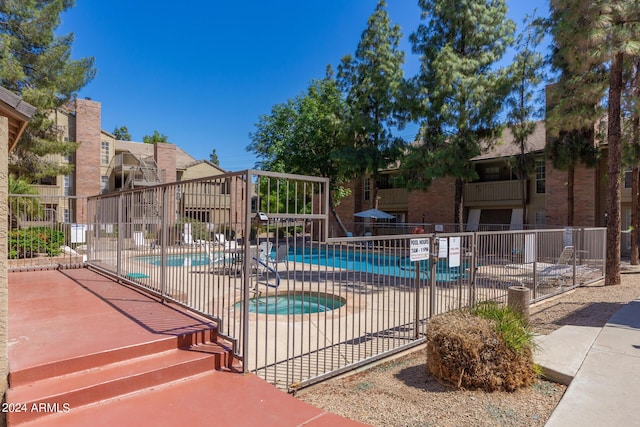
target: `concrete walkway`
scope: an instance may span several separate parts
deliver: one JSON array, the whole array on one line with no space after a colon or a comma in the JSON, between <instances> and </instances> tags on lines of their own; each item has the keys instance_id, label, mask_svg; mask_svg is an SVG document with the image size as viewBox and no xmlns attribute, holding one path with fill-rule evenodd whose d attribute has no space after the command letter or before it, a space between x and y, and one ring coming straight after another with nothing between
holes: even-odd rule
<instances>
[{"instance_id":1,"label":"concrete walkway","mask_svg":"<svg viewBox=\"0 0 640 427\"><path fill-rule=\"evenodd\" d=\"M568 389L546 425L550 427L640 426L640 411L638 407L640 396L640 298L627 304L613 315L603 328L572 326L564 326L551 334L539 338L539 348L536 354L536 360L551 379L569 385Z\"/></svg>"}]
</instances>

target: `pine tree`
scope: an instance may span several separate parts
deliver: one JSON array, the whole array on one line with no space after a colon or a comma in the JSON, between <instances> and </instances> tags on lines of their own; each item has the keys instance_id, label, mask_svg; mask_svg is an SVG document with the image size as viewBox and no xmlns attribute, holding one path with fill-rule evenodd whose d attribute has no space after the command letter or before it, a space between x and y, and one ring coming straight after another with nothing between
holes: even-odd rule
<instances>
[{"instance_id":1,"label":"pine tree","mask_svg":"<svg viewBox=\"0 0 640 427\"><path fill-rule=\"evenodd\" d=\"M213 148L209 156L210 162L217 166L219 166L219 159L215 148Z\"/></svg>"},{"instance_id":2,"label":"pine tree","mask_svg":"<svg viewBox=\"0 0 640 427\"><path fill-rule=\"evenodd\" d=\"M158 130L154 130L153 134L151 135L144 135L143 138L143 142L146 143L150 144L159 143L168 143L168 138L165 134L161 134Z\"/></svg>"},{"instance_id":3,"label":"pine tree","mask_svg":"<svg viewBox=\"0 0 640 427\"><path fill-rule=\"evenodd\" d=\"M72 34L58 36L54 33L60 23L60 15L75 4L72 0L5 0L0 3L0 85L14 92L37 109L18 145L10 158L9 170L17 175L32 181L42 177L70 173L70 166L62 166L44 158L48 154L68 154L77 148L75 144L63 141L60 132L53 118L53 112L69 103L78 91L91 81L95 74L93 58L71 59Z\"/></svg>"},{"instance_id":4,"label":"pine tree","mask_svg":"<svg viewBox=\"0 0 640 427\"><path fill-rule=\"evenodd\" d=\"M461 227L463 219L463 184L477 178L471 159L491 147L502 131L499 115L509 90L506 70L497 67L507 48L512 44L515 24L505 16L507 10L504 0L419 0L424 21L410 37L414 52L420 55L421 71L414 81L418 103L417 109L421 124L419 135L421 145L413 146L403 166L403 173L410 188L427 188L433 179L448 176L456 177L455 220Z\"/></svg>"},{"instance_id":5,"label":"pine tree","mask_svg":"<svg viewBox=\"0 0 640 427\"><path fill-rule=\"evenodd\" d=\"M121 127L116 126L114 129L113 134L116 140L123 141L131 141L131 136L128 130L127 126L119 126Z\"/></svg>"},{"instance_id":6,"label":"pine tree","mask_svg":"<svg viewBox=\"0 0 640 427\"><path fill-rule=\"evenodd\" d=\"M394 128L400 123L397 119L398 99L403 81L404 52L400 50L399 45L402 34L398 25L392 25L386 9L386 1L380 0L368 21L368 25L362 35L354 56L348 55L343 57L338 73L338 80L346 98L349 111L349 125L353 144L341 153L353 177L367 173L371 175L373 184L372 199L376 208L378 203L378 181L380 170L387 168L395 162L402 153L404 143L401 138L394 136Z\"/></svg>"},{"instance_id":7,"label":"pine tree","mask_svg":"<svg viewBox=\"0 0 640 427\"><path fill-rule=\"evenodd\" d=\"M541 53L537 49L541 42L544 35L542 22L538 20L533 16L527 16L524 21L525 28L518 36L516 42L516 54L509 72L513 90L507 99L507 120L513 136L513 142L519 149L515 169L521 183L522 195L521 203L524 223L526 224L527 216L526 189L528 177L532 169L532 156L530 156L528 139L535 131L537 125L536 120L541 114L536 93L545 76L543 71L544 59Z\"/></svg>"},{"instance_id":8,"label":"pine tree","mask_svg":"<svg viewBox=\"0 0 640 427\"><path fill-rule=\"evenodd\" d=\"M576 0L554 0L551 5L554 16L553 29L554 40L558 47L558 54L566 63L575 87L574 98L587 105L594 98L598 101L606 100L608 170L607 179L607 244L605 285L620 285L621 217L621 182L622 152L621 103L624 85L623 73L625 60L640 56L640 45L637 41L640 35L640 11L637 0L602 0L587 2ZM594 75L593 70L601 70L607 77L604 94L598 80L594 85L590 78Z\"/></svg>"}]
</instances>

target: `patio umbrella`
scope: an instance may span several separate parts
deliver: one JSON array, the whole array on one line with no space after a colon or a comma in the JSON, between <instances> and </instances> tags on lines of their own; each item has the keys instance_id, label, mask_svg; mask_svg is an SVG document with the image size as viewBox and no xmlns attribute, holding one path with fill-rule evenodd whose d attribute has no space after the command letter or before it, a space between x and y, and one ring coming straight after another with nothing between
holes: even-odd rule
<instances>
[{"instance_id":1,"label":"patio umbrella","mask_svg":"<svg viewBox=\"0 0 640 427\"><path fill-rule=\"evenodd\" d=\"M359 212L354 214L354 216L362 218L383 219L392 219L395 217L394 216L383 211L376 209L370 209L365 211Z\"/></svg>"}]
</instances>

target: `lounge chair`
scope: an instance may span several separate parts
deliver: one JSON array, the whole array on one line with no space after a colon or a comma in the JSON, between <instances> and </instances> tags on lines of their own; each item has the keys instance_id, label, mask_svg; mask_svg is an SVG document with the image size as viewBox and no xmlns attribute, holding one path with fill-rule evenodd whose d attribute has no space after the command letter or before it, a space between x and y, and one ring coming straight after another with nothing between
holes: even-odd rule
<instances>
[{"instance_id":1,"label":"lounge chair","mask_svg":"<svg viewBox=\"0 0 640 427\"><path fill-rule=\"evenodd\" d=\"M538 285L544 285L562 287L568 278L569 279L573 273L573 265L571 262L575 253L573 245L564 247L555 264L548 265L537 271L538 281Z\"/></svg>"}]
</instances>

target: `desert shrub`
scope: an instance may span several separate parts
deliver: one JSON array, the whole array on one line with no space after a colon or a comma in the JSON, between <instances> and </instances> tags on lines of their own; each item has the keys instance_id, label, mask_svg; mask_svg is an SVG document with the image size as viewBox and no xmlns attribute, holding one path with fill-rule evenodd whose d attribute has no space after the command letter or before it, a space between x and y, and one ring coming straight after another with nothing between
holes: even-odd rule
<instances>
[{"instance_id":1,"label":"desert shrub","mask_svg":"<svg viewBox=\"0 0 640 427\"><path fill-rule=\"evenodd\" d=\"M64 233L49 227L27 227L29 228L10 230L8 237L8 255L10 259L27 258L31 258L43 254L50 256L55 256L59 254L61 245L64 245Z\"/></svg>"},{"instance_id":2,"label":"desert shrub","mask_svg":"<svg viewBox=\"0 0 640 427\"><path fill-rule=\"evenodd\" d=\"M472 389L513 391L532 384L536 376L533 359L533 343L532 336L523 320L515 313L507 308L480 306L470 311L455 311L436 316L430 320L427 330L427 369L433 375L460 388Z\"/></svg>"}]
</instances>

